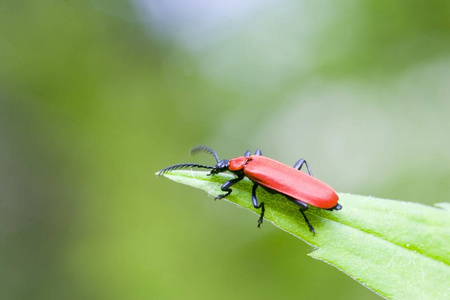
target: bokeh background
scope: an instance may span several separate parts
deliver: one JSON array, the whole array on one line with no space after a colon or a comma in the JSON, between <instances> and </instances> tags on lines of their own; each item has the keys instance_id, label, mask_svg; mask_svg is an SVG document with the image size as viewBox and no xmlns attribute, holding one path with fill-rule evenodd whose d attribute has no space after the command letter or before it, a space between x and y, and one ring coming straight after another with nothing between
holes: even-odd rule
<instances>
[{"instance_id":1,"label":"bokeh background","mask_svg":"<svg viewBox=\"0 0 450 300\"><path fill-rule=\"evenodd\" d=\"M307 257L312 248L266 222L261 230L256 229L257 216L227 203L213 200L204 193L153 175L159 169L178 162L214 163L211 156L189 157L189 148L202 143L216 149L221 157L230 158L260 147L264 154L289 164L306 157L315 175L340 191L430 204L447 201L450 178L450 1L296 1L292 0L236 1L115 0L67 1L45 0L23 1L0 1L0 299L376 299L380 298L333 267Z\"/></svg>"}]
</instances>

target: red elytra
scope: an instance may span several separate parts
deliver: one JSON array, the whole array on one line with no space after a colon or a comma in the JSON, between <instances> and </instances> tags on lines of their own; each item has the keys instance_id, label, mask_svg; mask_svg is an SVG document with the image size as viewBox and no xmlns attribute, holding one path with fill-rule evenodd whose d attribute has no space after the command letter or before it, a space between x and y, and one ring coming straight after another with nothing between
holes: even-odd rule
<instances>
[{"instance_id":1,"label":"red elytra","mask_svg":"<svg viewBox=\"0 0 450 300\"><path fill-rule=\"evenodd\" d=\"M252 203L254 207L261 210L260 218L258 220L258 228L262 224L265 211L264 202L259 203L256 194L256 189L260 186L271 192L276 192L286 196L287 199L298 205L306 223L310 231L315 234L315 230L304 213L310 205L323 209L330 210L339 210L343 207L338 203L338 196L334 190L328 185L313 177L307 162L303 159L298 160L294 167L289 166L275 160L262 156L261 151L258 149L253 156L248 149L243 156L227 160L220 160L216 152L205 146L200 146L192 149L191 154L203 151L213 155L218 163L214 166L210 166L188 163L178 164L170 166L159 171L158 176L169 171L182 168L189 168L193 167L211 169L210 175L214 175L221 172L230 171L238 177L227 181L222 185L221 190L227 193L216 196L215 199L220 199L229 195L232 191L231 186L247 177L253 182L252 194ZM304 164L307 168L309 175L300 171Z\"/></svg>"},{"instance_id":2,"label":"red elytra","mask_svg":"<svg viewBox=\"0 0 450 300\"><path fill-rule=\"evenodd\" d=\"M338 196L332 187L321 181L311 176L292 167L267 157L261 156L253 155L248 157L243 156L235 158L229 160L229 170L234 171L243 170L244 174L252 181L270 189L295 199L319 208L326 209L331 209L337 205L338 201Z\"/></svg>"}]
</instances>

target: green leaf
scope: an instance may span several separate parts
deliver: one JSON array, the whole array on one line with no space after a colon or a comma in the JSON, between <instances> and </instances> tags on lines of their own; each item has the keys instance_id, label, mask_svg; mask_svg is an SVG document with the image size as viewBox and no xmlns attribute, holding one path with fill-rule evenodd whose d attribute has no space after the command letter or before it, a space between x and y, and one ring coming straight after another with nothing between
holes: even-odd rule
<instances>
[{"instance_id":1,"label":"green leaf","mask_svg":"<svg viewBox=\"0 0 450 300\"><path fill-rule=\"evenodd\" d=\"M430 207L415 203L397 201L340 193L339 202L344 208L339 211L326 211L311 206L306 213L311 223L315 227L317 234L313 235L308 229L296 205L281 195L268 193L262 189L258 189L258 199L264 202L266 208L265 219L281 229L303 240L317 249L308 255L334 266L376 293L388 299L450 299L450 203L437 204L440 208ZM229 174L221 174L207 177L208 172L192 171L173 171L163 175L172 180L201 189L214 196L223 193L219 187L226 181L236 176ZM251 192L252 182L246 178L233 186L233 192L225 199L259 214L259 210L254 209L251 202Z\"/></svg>"}]
</instances>

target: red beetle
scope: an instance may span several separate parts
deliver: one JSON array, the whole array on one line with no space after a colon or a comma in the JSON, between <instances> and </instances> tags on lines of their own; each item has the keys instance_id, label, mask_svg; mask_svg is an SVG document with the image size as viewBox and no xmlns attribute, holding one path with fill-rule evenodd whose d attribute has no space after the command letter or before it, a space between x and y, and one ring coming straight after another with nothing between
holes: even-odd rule
<instances>
[{"instance_id":1,"label":"red beetle","mask_svg":"<svg viewBox=\"0 0 450 300\"><path fill-rule=\"evenodd\" d=\"M246 176L254 183L252 190L252 203L255 208L261 208L261 213L258 222L258 228L262 224L265 210L263 201L259 204L256 194L257 187L260 186L269 191L279 193L300 206L300 210L310 230L315 234L315 230L303 212L307 210L309 205L328 210L339 210L343 207L338 203L338 197L335 191L328 185L313 177L307 162L303 159L298 160L293 167L284 164L272 159L263 156L259 148L253 156L249 150L242 156L227 160L220 160L216 152L205 146L200 146L192 149L191 154L204 151L213 155L218 163L214 166L207 166L187 163L170 166L159 171L158 176L166 172L176 169L194 167L212 169L209 175L212 175L227 171L234 173L237 177L224 183L221 188L226 193L216 196L215 199L220 199L229 195L232 191L231 186L240 181ZM309 174L308 175L300 171L303 165L305 165Z\"/></svg>"}]
</instances>

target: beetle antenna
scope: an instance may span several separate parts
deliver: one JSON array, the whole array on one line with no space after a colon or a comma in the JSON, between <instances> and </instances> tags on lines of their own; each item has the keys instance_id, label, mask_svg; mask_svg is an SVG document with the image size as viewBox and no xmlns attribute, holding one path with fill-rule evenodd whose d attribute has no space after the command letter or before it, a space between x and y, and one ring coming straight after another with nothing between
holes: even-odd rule
<instances>
[{"instance_id":1,"label":"beetle antenna","mask_svg":"<svg viewBox=\"0 0 450 300\"><path fill-rule=\"evenodd\" d=\"M205 146L198 146L191 149L190 154L193 155L199 152L206 152L213 155L218 163L220 160L216 152L210 148Z\"/></svg>"},{"instance_id":2,"label":"beetle antenna","mask_svg":"<svg viewBox=\"0 0 450 300\"><path fill-rule=\"evenodd\" d=\"M187 163L181 163L183 164L178 164L167 167L163 169L158 172L158 177L159 177L163 174L170 171L184 168L188 168L192 167L210 169L214 169L214 167L201 165L197 164Z\"/></svg>"}]
</instances>

